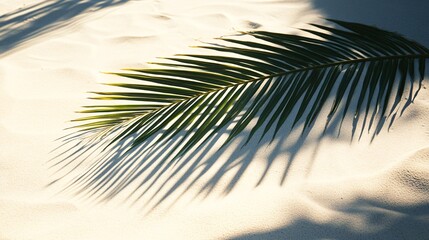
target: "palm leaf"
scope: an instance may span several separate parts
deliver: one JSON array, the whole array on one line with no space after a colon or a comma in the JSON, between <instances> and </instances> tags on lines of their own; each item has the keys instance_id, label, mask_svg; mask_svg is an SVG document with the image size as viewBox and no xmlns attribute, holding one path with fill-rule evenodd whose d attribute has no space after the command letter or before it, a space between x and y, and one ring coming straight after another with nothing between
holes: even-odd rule
<instances>
[{"instance_id":1,"label":"palm leaf","mask_svg":"<svg viewBox=\"0 0 429 240\"><path fill-rule=\"evenodd\" d=\"M200 47L221 52L221 55L178 55L167 59L172 62L156 63L163 68L141 69L130 69L126 72L112 74L136 80L132 83L117 83L109 85L128 89L131 91L97 92L93 99L132 101L136 104L101 105L87 106L83 113L95 115L74 120L86 122L77 126L84 131L95 130L103 132L103 138L115 131L115 136L110 138L109 143L114 143L133 136L133 148L156 134L160 134L158 141L172 138L182 131L186 131L178 157L234 120L236 121L226 142L231 140L247 127L250 121L258 115L258 120L249 135L249 139L263 126L263 137L270 129L274 129L273 139L279 132L280 128L290 116L294 118L292 128L299 120L304 119L304 130L312 124L331 95L336 91L328 118L327 125L343 101L343 120L348 111L353 110L357 122L362 112L366 115L385 116L392 94L396 100L392 107L393 111L403 95L407 84L412 84L415 79L414 72L418 67L420 83L424 76L425 61L429 54L429 50L418 43L408 40L397 34L360 24L334 20L329 20L344 29L340 29L312 24L317 30L302 30L315 35L315 38L261 31L249 32L244 34L254 37L255 41L226 38L220 39L230 45L213 44ZM354 109L350 109L352 97L358 97L358 104ZM298 107L298 112L292 116L294 107ZM375 102L373 110L369 107Z\"/></svg>"},{"instance_id":2,"label":"palm leaf","mask_svg":"<svg viewBox=\"0 0 429 240\"><path fill-rule=\"evenodd\" d=\"M271 131L272 140L281 132L281 128L288 120L292 120L291 129L301 125L303 130L309 129L327 103L331 103L331 109L327 117L327 128L335 116L343 120L350 111L353 115L355 124L362 121L362 130L370 117L369 129L377 118L382 119L396 111L405 91L409 88L409 102L417 93L425 74L425 67L429 52L427 48L397 34L366 25L335 20L329 20L339 27L332 27L312 24L312 29L303 29L310 37L263 31L246 32L242 34L254 38L228 37L219 39L225 44L207 44L199 48L211 50L213 54L180 54L157 63L158 68L130 69L112 74L127 78L123 83L107 84L124 91L96 92L94 98L106 103L88 106L81 111L85 116L76 120L79 137L84 139L85 146L79 150L88 151L103 143L105 148L126 141L129 145L124 149L134 149L142 144L148 149L153 143L167 142L174 138L179 139L170 151L175 153L174 157L181 156L211 137L222 129L229 128L230 132L224 144L228 143L249 126L252 120L257 119L248 136L247 142L260 130L261 139ZM112 163L95 163L93 168L76 181L83 182L85 178L90 182ZM74 151L69 158L79 155ZM413 87L416 82L419 87L416 91Z\"/></svg>"}]
</instances>

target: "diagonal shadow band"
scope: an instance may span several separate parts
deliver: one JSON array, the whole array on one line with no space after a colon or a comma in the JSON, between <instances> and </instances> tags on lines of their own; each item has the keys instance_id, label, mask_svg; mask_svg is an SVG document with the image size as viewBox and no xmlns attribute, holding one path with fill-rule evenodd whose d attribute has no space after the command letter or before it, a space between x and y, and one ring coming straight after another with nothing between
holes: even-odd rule
<instances>
[{"instance_id":1,"label":"diagonal shadow band","mask_svg":"<svg viewBox=\"0 0 429 240\"><path fill-rule=\"evenodd\" d=\"M93 12L104 8L116 6L128 2L128 0L89 0L85 1L63 0L56 0L54 1L47 0L4 14L0 16L0 56L5 54L15 48L24 44L29 40L36 38L50 31L58 29L73 22L77 17L81 16L85 13Z\"/></svg>"}]
</instances>

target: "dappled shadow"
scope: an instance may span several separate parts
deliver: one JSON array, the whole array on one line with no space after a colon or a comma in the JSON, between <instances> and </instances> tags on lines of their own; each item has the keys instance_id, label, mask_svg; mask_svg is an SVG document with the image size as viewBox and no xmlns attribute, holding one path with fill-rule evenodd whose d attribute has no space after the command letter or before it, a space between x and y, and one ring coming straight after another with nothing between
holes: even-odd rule
<instances>
[{"instance_id":1,"label":"dappled shadow","mask_svg":"<svg viewBox=\"0 0 429 240\"><path fill-rule=\"evenodd\" d=\"M9 51L23 44L27 41L42 35L50 31L55 30L69 24L78 17L85 13L93 12L105 8L114 6L125 3L130 0L87 0L83 1L67 0L46 0L29 6L23 7L11 12L0 15L0 56L5 54Z\"/></svg>"},{"instance_id":2,"label":"dappled shadow","mask_svg":"<svg viewBox=\"0 0 429 240\"><path fill-rule=\"evenodd\" d=\"M388 239L395 240L408 239L425 240L429 234L429 230L427 226L429 214L429 203L424 203L396 206L394 208L382 206L375 202L362 199L357 199L346 208L340 211L353 220L341 219L333 219L329 221L321 221L313 220L304 216L283 227L268 231L244 234L236 237L230 238L231 240L284 239L298 240L329 239L373 240L380 239Z\"/></svg>"}]
</instances>

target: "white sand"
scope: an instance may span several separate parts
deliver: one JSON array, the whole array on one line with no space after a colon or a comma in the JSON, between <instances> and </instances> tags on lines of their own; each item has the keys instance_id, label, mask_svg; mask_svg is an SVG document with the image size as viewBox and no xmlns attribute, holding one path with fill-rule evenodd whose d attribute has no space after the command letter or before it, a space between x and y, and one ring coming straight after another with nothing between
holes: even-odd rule
<instances>
[{"instance_id":1,"label":"white sand","mask_svg":"<svg viewBox=\"0 0 429 240\"><path fill-rule=\"evenodd\" d=\"M323 22L321 16L338 18L372 24L405 34L429 47L429 35L422 9L427 9L428 5L423 3L411 5L406 1L383 1L372 6L372 1L362 1L362 5L350 9L339 1L265 1L261 0L217 1L178 0L116 1L99 0L81 1L1 0L0 5L0 21L15 20L0 28L0 239L294 239L429 239L429 89L423 88L415 101L392 126L389 132L384 128L371 144L371 134L363 134L362 140L349 143L350 128L346 127L340 137L332 136L319 137L323 127L323 121L319 121L305 142L296 142L298 134L294 133L279 146L263 144L256 150L256 141L239 151L235 150L240 138L224 151L216 154L213 147L194 156L175 174L175 167L168 167L151 177L149 171L143 172L135 182L111 200L98 203L95 198L75 197L67 193L57 194L61 186L46 187L55 177L47 162L55 155L49 152L60 144L53 140L65 134L63 129L70 126L67 121L77 116L73 112L88 102L86 92L102 88L98 83L119 80L101 73L128 67L142 67L157 57L198 50L187 47L216 37L254 28L283 32L292 32L310 22ZM138 191L127 201L123 201L134 188ZM150 179L141 186L137 185L146 177ZM20 9L25 9L15 15L7 15Z\"/></svg>"}]
</instances>

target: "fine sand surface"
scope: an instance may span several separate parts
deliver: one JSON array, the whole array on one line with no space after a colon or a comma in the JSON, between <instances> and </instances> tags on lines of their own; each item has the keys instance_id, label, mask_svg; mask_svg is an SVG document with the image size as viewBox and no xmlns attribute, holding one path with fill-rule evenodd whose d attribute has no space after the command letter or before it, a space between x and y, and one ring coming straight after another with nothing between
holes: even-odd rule
<instances>
[{"instance_id":1,"label":"fine sand surface","mask_svg":"<svg viewBox=\"0 0 429 240\"><path fill-rule=\"evenodd\" d=\"M51 161L61 150L52 151L62 143L54 140L69 132L62 130L72 125L68 121L78 116L74 112L89 103L87 92L106 88L99 83L120 80L103 72L132 67L145 67L158 57L201 50L187 48L236 31L257 29L296 33L308 23L323 23L326 17L365 23L396 31L429 47L429 30L426 23L429 4L424 1L372 1L316 0L312 1L224 0L89 0L85 1L49 0L0 0L0 240L43 239L321 239L429 239L429 91L427 78L418 96L402 115L396 117L388 131L388 122L373 139L374 129L369 133L364 131L360 140L351 140L351 119L346 120L340 136L333 130L322 136L324 120L318 121L305 139L299 137L300 129L279 138L273 143L252 141L244 148L237 147L245 136L245 131L227 148L216 151L217 142L209 143L178 164L172 165L161 162L154 153L151 161L141 161L144 157L133 153L125 159L132 164L146 163L145 170L133 175L133 181L112 195L102 193L109 185L102 186L99 193L84 192L76 196L63 180L51 183L64 176L65 171L56 172L51 166L58 158ZM91 157L72 173L91 165Z\"/></svg>"}]
</instances>

